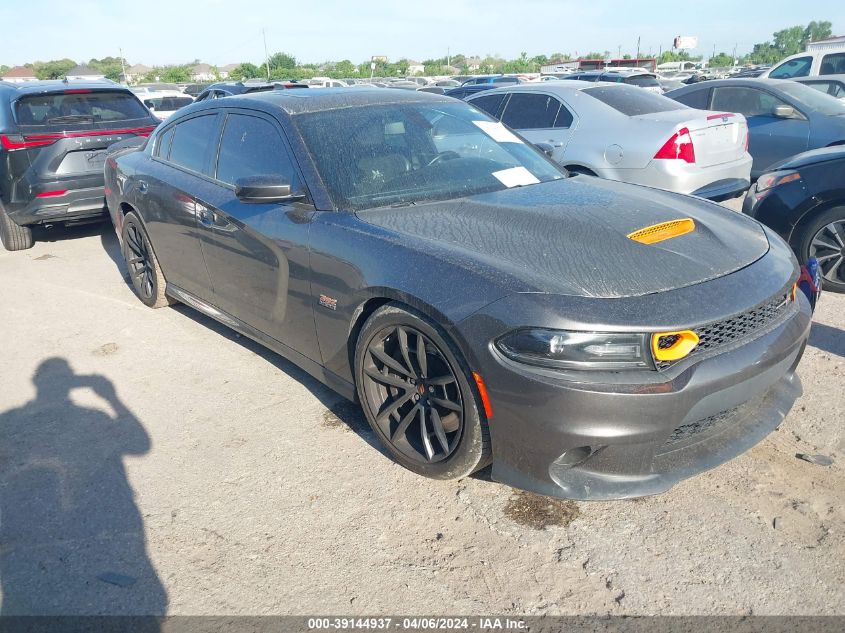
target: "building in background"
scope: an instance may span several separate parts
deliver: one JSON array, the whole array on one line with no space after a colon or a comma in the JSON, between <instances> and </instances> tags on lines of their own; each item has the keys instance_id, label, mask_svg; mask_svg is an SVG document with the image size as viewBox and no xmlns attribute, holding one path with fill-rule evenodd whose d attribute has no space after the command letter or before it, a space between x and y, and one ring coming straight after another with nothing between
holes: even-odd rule
<instances>
[{"instance_id":1,"label":"building in background","mask_svg":"<svg viewBox=\"0 0 845 633\"><path fill-rule=\"evenodd\" d=\"M100 80L105 78L105 74L84 65L77 65L65 74L66 78L70 80Z\"/></svg>"},{"instance_id":2,"label":"building in background","mask_svg":"<svg viewBox=\"0 0 845 633\"><path fill-rule=\"evenodd\" d=\"M7 71L0 79L13 83L19 83L38 80L32 68L21 66L16 66Z\"/></svg>"}]
</instances>

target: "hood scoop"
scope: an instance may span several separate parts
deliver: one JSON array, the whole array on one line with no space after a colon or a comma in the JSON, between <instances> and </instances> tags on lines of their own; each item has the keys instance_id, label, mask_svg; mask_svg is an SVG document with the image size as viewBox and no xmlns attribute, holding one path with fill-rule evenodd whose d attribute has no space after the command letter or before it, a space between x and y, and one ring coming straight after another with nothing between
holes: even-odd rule
<instances>
[{"instance_id":1,"label":"hood scoop","mask_svg":"<svg viewBox=\"0 0 845 633\"><path fill-rule=\"evenodd\" d=\"M644 244L653 244L689 233L695 231L695 223L693 219L689 218L684 218L660 223L648 226L628 234L627 237L632 240Z\"/></svg>"}]
</instances>

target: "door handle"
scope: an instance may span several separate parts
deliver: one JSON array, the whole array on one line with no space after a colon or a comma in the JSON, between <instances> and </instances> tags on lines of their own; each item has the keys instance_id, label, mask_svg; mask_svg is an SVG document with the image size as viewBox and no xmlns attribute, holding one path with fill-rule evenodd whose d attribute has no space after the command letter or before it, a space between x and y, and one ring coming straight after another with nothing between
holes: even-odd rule
<instances>
[{"instance_id":1,"label":"door handle","mask_svg":"<svg viewBox=\"0 0 845 633\"><path fill-rule=\"evenodd\" d=\"M204 226L208 228L213 228L214 224L214 214L205 207L197 203L196 206L197 216L200 223Z\"/></svg>"},{"instance_id":2,"label":"door handle","mask_svg":"<svg viewBox=\"0 0 845 633\"><path fill-rule=\"evenodd\" d=\"M145 181L141 180L139 180L137 186L138 192L142 194L146 194L148 191L148 185Z\"/></svg>"}]
</instances>

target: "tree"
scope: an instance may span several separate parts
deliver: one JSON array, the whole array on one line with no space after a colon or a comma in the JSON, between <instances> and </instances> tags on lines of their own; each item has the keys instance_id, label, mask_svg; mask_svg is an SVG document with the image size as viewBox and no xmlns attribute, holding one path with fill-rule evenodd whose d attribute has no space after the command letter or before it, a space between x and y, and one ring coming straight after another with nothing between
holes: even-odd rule
<instances>
[{"instance_id":1,"label":"tree","mask_svg":"<svg viewBox=\"0 0 845 633\"><path fill-rule=\"evenodd\" d=\"M191 65L181 65L177 66L172 66L156 67L145 76L145 81L150 82L181 83L187 83L190 81Z\"/></svg>"},{"instance_id":2,"label":"tree","mask_svg":"<svg viewBox=\"0 0 845 633\"><path fill-rule=\"evenodd\" d=\"M828 38L832 36L832 23L829 21L811 21L804 30L804 35L802 43L804 49L808 43Z\"/></svg>"},{"instance_id":3,"label":"tree","mask_svg":"<svg viewBox=\"0 0 845 633\"><path fill-rule=\"evenodd\" d=\"M793 26L773 33L773 46L785 57L801 52L803 48L804 35L805 29L800 26Z\"/></svg>"},{"instance_id":4,"label":"tree","mask_svg":"<svg viewBox=\"0 0 845 633\"><path fill-rule=\"evenodd\" d=\"M36 77L43 80L48 79L59 79L64 77L68 71L77 66L77 62L66 58L61 60L54 60L47 62L36 62L33 65Z\"/></svg>"},{"instance_id":5,"label":"tree","mask_svg":"<svg viewBox=\"0 0 845 633\"><path fill-rule=\"evenodd\" d=\"M229 73L229 78L235 80L240 80L266 76L255 64L247 62L248 63L241 63Z\"/></svg>"},{"instance_id":6,"label":"tree","mask_svg":"<svg viewBox=\"0 0 845 633\"><path fill-rule=\"evenodd\" d=\"M10 71L10 67L6 65L0 65L0 75L5 74L9 69Z\"/></svg>"},{"instance_id":7,"label":"tree","mask_svg":"<svg viewBox=\"0 0 845 633\"><path fill-rule=\"evenodd\" d=\"M709 63L710 68L721 68L733 66L734 62L734 58L726 53L721 52L716 55L710 58Z\"/></svg>"},{"instance_id":8,"label":"tree","mask_svg":"<svg viewBox=\"0 0 845 633\"><path fill-rule=\"evenodd\" d=\"M98 71L105 75L105 77L114 81L119 81L122 79L124 63L128 67L128 63L119 57L106 57L99 60L92 58L88 63L89 67Z\"/></svg>"},{"instance_id":9,"label":"tree","mask_svg":"<svg viewBox=\"0 0 845 633\"><path fill-rule=\"evenodd\" d=\"M295 57L289 54L282 52L277 52L270 57L268 61L271 73L275 70L281 69L290 70L297 68L297 61Z\"/></svg>"}]
</instances>

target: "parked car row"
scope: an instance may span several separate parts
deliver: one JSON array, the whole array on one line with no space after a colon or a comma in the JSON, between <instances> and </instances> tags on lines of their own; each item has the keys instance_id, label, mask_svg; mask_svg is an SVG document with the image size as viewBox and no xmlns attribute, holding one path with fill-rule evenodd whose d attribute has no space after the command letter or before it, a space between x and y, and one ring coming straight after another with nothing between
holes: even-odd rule
<instances>
[{"instance_id":1,"label":"parked car row","mask_svg":"<svg viewBox=\"0 0 845 633\"><path fill-rule=\"evenodd\" d=\"M415 90L356 89L260 90L198 100L159 123L130 91L104 83L0 84L0 235L9 250L32 245L28 224L91 217L106 208L117 233L134 293L151 309L182 302L274 350L360 406L373 431L396 461L420 475L441 479L461 478L491 463L493 479L542 494L579 499L612 499L659 493L750 448L780 423L801 391L795 371L808 339L815 294L797 291L802 272L786 241L753 219L772 212L765 200L785 200L803 213L801 227L819 227L809 242L818 258L835 267L839 225L828 209L798 204L791 183L825 187L812 159L781 165L740 215L693 196L586 175L559 163L604 128L622 129L633 143L618 141L592 153L651 185L674 173L691 190L717 186L724 167L750 171L742 114L703 112L626 84L577 82L516 83L462 100Z\"/></svg>"}]
</instances>

